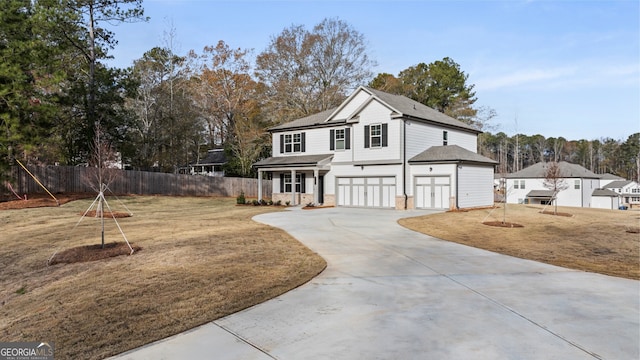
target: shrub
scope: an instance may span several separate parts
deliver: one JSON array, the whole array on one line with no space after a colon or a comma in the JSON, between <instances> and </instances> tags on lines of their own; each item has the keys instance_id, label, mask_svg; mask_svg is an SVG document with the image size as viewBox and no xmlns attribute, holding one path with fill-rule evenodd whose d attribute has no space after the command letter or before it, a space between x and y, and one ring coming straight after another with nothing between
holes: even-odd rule
<instances>
[{"instance_id":1,"label":"shrub","mask_svg":"<svg viewBox=\"0 0 640 360\"><path fill-rule=\"evenodd\" d=\"M290 201L286 201L285 204L287 206L291 205L290 204Z\"/></svg>"},{"instance_id":2,"label":"shrub","mask_svg":"<svg viewBox=\"0 0 640 360\"><path fill-rule=\"evenodd\" d=\"M281 200L279 200L275 202L276 207L277 206L281 206L282 203Z\"/></svg>"},{"instance_id":3,"label":"shrub","mask_svg":"<svg viewBox=\"0 0 640 360\"><path fill-rule=\"evenodd\" d=\"M253 206L257 206L261 204L260 203L258 200L254 199L253 201L252 199L252 204Z\"/></svg>"},{"instance_id":4,"label":"shrub","mask_svg":"<svg viewBox=\"0 0 640 360\"><path fill-rule=\"evenodd\" d=\"M239 196L238 196L236 200L237 204L246 204L246 200L245 197L244 192L241 192Z\"/></svg>"},{"instance_id":5,"label":"shrub","mask_svg":"<svg viewBox=\"0 0 640 360\"><path fill-rule=\"evenodd\" d=\"M275 204L274 203L272 200L269 200L267 203L267 205L271 206Z\"/></svg>"}]
</instances>

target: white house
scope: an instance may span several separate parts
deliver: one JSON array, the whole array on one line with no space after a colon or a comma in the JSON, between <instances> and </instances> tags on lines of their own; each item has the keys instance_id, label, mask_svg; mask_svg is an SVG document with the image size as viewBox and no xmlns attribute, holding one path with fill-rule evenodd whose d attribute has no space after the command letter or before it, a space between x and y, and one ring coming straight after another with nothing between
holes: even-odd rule
<instances>
[{"instance_id":1,"label":"white house","mask_svg":"<svg viewBox=\"0 0 640 360\"><path fill-rule=\"evenodd\" d=\"M592 196L595 190L600 187L600 176L579 165L563 162L558 163L563 180L568 188L556 194L544 186L545 175L547 171L549 163L540 162L517 172L505 175L507 192L506 203L550 204L553 200L557 200L557 205L561 206L580 207L591 207L592 203Z\"/></svg>"},{"instance_id":2,"label":"white house","mask_svg":"<svg viewBox=\"0 0 640 360\"><path fill-rule=\"evenodd\" d=\"M603 188L608 184L615 181L621 181L626 180L623 178L609 173L605 173L600 175L600 187Z\"/></svg>"},{"instance_id":3,"label":"white house","mask_svg":"<svg viewBox=\"0 0 640 360\"><path fill-rule=\"evenodd\" d=\"M618 180L606 184L602 188L610 190L618 194L622 199L622 203L632 207L640 205L640 186L637 182L633 181L623 180Z\"/></svg>"},{"instance_id":4,"label":"white house","mask_svg":"<svg viewBox=\"0 0 640 360\"><path fill-rule=\"evenodd\" d=\"M273 175L273 200L298 204L309 203L340 206L407 209L418 208L440 209L493 206L493 171L496 161L476 154L478 130L411 99L360 86L336 108L271 128L273 156L255 163L260 180L267 171ZM259 188L259 198L263 191Z\"/></svg>"},{"instance_id":5,"label":"white house","mask_svg":"<svg viewBox=\"0 0 640 360\"><path fill-rule=\"evenodd\" d=\"M592 195L592 201L591 206L592 208L611 209L615 210L619 208L620 204L620 196L616 193L610 190L606 189L595 189Z\"/></svg>"}]
</instances>

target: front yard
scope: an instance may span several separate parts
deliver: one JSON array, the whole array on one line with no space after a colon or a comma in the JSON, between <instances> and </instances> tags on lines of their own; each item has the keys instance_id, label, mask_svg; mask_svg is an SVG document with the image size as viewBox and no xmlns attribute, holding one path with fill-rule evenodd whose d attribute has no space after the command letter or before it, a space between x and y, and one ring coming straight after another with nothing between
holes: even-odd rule
<instances>
[{"instance_id":1,"label":"front yard","mask_svg":"<svg viewBox=\"0 0 640 360\"><path fill-rule=\"evenodd\" d=\"M251 221L253 215L278 209L271 207L235 207L235 199L158 197L128 197L121 200L135 215L118 220L128 240L143 249L133 255L90 262L48 266L47 261L55 253L74 246L100 244L100 228L98 219L86 218L74 229L82 213L87 209L92 199L71 202L58 207L0 211L0 340L5 341L54 341L56 359L97 359L112 355L170 336L270 299L308 281L324 269L325 261L282 231ZM113 221L108 218L105 231L107 242L123 240ZM123 209L116 200L107 198L111 207Z\"/></svg>"}]
</instances>

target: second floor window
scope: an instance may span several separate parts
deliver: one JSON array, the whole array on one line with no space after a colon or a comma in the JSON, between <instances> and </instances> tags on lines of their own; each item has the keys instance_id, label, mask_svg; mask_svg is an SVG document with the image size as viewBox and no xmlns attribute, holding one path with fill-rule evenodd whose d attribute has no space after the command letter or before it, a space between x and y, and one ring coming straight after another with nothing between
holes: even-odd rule
<instances>
[{"instance_id":1,"label":"second floor window","mask_svg":"<svg viewBox=\"0 0 640 360\"><path fill-rule=\"evenodd\" d=\"M330 150L346 150L350 149L350 128L345 128L343 129L334 129L330 130Z\"/></svg>"},{"instance_id":2,"label":"second floor window","mask_svg":"<svg viewBox=\"0 0 640 360\"><path fill-rule=\"evenodd\" d=\"M575 180L574 183L574 189L580 189L580 180Z\"/></svg>"},{"instance_id":3,"label":"second floor window","mask_svg":"<svg viewBox=\"0 0 640 360\"><path fill-rule=\"evenodd\" d=\"M297 132L299 133L280 134L280 153L294 153L305 152L305 132Z\"/></svg>"},{"instance_id":4,"label":"second floor window","mask_svg":"<svg viewBox=\"0 0 640 360\"><path fill-rule=\"evenodd\" d=\"M448 133L447 131L443 131L443 146L449 145L448 144Z\"/></svg>"},{"instance_id":5,"label":"second floor window","mask_svg":"<svg viewBox=\"0 0 640 360\"><path fill-rule=\"evenodd\" d=\"M366 148L371 148L388 147L388 124L384 123L382 124L378 124L366 125L364 131L365 129L364 146Z\"/></svg>"}]
</instances>

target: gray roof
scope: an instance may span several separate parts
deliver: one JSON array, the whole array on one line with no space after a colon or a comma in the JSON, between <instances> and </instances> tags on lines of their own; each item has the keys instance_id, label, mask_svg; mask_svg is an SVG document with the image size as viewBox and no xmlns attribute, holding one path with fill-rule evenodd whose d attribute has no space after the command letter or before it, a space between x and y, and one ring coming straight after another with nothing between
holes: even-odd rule
<instances>
[{"instance_id":1,"label":"gray roof","mask_svg":"<svg viewBox=\"0 0 640 360\"><path fill-rule=\"evenodd\" d=\"M279 130L283 130L297 128L302 128L318 126L322 126L327 124L326 119L338 108L333 108L302 118L286 123L275 126L269 129L270 131ZM329 124L344 123L344 119L343 121L330 122Z\"/></svg>"},{"instance_id":2,"label":"gray roof","mask_svg":"<svg viewBox=\"0 0 640 360\"><path fill-rule=\"evenodd\" d=\"M531 198L553 198L555 193L551 190L531 190L526 196L526 197Z\"/></svg>"},{"instance_id":3,"label":"gray roof","mask_svg":"<svg viewBox=\"0 0 640 360\"><path fill-rule=\"evenodd\" d=\"M208 150L207 156L199 161L196 165L219 165L227 163L227 159L223 149L214 149L212 150Z\"/></svg>"},{"instance_id":4,"label":"gray roof","mask_svg":"<svg viewBox=\"0 0 640 360\"><path fill-rule=\"evenodd\" d=\"M617 181L614 181L610 183L605 185L604 188L607 189L618 188L622 188L627 185L631 183L633 181L627 180L621 180Z\"/></svg>"},{"instance_id":5,"label":"gray roof","mask_svg":"<svg viewBox=\"0 0 640 360\"><path fill-rule=\"evenodd\" d=\"M468 162L490 164L497 164L498 162L463 148L457 145L449 145L445 146L433 146L408 160L410 163L415 162Z\"/></svg>"},{"instance_id":6,"label":"gray roof","mask_svg":"<svg viewBox=\"0 0 640 360\"><path fill-rule=\"evenodd\" d=\"M619 176L609 173L604 173L606 174L601 174L601 179L606 180L625 180L625 179Z\"/></svg>"},{"instance_id":7,"label":"gray roof","mask_svg":"<svg viewBox=\"0 0 640 360\"><path fill-rule=\"evenodd\" d=\"M418 102L401 95L396 95L365 87L360 88L370 93L400 113L400 115L413 118L417 120L432 122L476 133L480 133L480 131L462 122ZM333 108L325 111L270 128L270 131L286 130L300 128L319 127L345 123L344 119L327 122L330 116L337 108Z\"/></svg>"},{"instance_id":8,"label":"gray roof","mask_svg":"<svg viewBox=\"0 0 640 360\"><path fill-rule=\"evenodd\" d=\"M312 166L316 166L320 162L332 158L333 154L324 154L322 155L312 155L292 156L288 156L270 157L259 161L252 165L258 167L289 167Z\"/></svg>"},{"instance_id":9,"label":"gray roof","mask_svg":"<svg viewBox=\"0 0 640 360\"><path fill-rule=\"evenodd\" d=\"M594 173L579 165L566 162L560 162L558 163L562 177L567 178L590 178L599 179L601 176ZM506 178L545 178L545 174L549 163L540 162L517 172L505 175Z\"/></svg>"},{"instance_id":10,"label":"gray roof","mask_svg":"<svg viewBox=\"0 0 640 360\"><path fill-rule=\"evenodd\" d=\"M376 96L399 112L404 116L412 117L454 127L473 131L477 133L481 132L469 125L416 101L401 95L395 95L378 90L369 88L365 88Z\"/></svg>"},{"instance_id":11,"label":"gray roof","mask_svg":"<svg viewBox=\"0 0 640 360\"><path fill-rule=\"evenodd\" d=\"M614 197L618 197L619 195L617 193L607 189L595 189L592 194L592 196Z\"/></svg>"}]
</instances>

